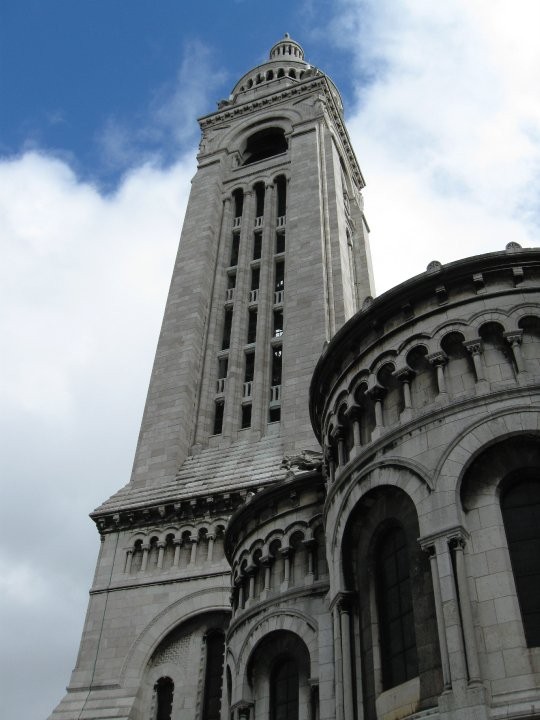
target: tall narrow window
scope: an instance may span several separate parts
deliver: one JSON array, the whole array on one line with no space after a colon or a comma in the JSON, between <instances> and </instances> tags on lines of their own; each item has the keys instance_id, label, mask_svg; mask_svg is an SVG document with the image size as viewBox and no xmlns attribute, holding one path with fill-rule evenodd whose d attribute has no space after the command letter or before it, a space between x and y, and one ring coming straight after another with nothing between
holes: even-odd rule
<instances>
[{"instance_id":1,"label":"tall narrow window","mask_svg":"<svg viewBox=\"0 0 540 720\"><path fill-rule=\"evenodd\" d=\"M285 267L283 262L277 262L275 266L275 292L283 291L284 287Z\"/></svg>"},{"instance_id":2,"label":"tall narrow window","mask_svg":"<svg viewBox=\"0 0 540 720\"><path fill-rule=\"evenodd\" d=\"M270 714L271 720L298 720L299 716L299 675L297 663L291 657L279 658L275 664L271 674L270 683Z\"/></svg>"},{"instance_id":3,"label":"tall narrow window","mask_svg":"<svg viewBox=\"0 0 540 720\"><path fill-rule=\"evenodd\" d=\"M265 192L265 188L264 183L261 182L256 184L254 187L256 202L256 217L262 217L264 214Z\"/></svg>"},{"instance_id":4,"label":"tall narrow window","mask_svg":"<svg viewBox=\"0 0 540 720\"><path fill-rule=\"evenodd\" d=\"M275 183L277 199L277 214L278 218L286 216L286 196L287 182L285 176L282 175L276 178Z\"/></svg>"},{"instance_id":5,"label":"tall narrow window","mask_svg":"<svg viewBox=\"0 0 540 720\"><path fill-rule=\"evenodd\" d=\"M229 349L230 345L230 340L231 334L233 313L232 309L228 308L225 311L224 319L223 334L222 345L222 349Z\"/></svg>"},{"instance_id":6,"label":"tall narrow window","mask_svg":"<svg viewBox=\"0 0 540 720\"><path fill-rule=\"evenodd\" d=\"M283 334L283 309L273 310L273 337L281 337Z\"/></svg>"},{"instance_id":7,"label":"tall narrow window","mask_svg":"<svg viewBox=\"0 0 540 720\"><path fill-rule=\"evenodd\" d=\"M527 469L520 472L502 496L501 507L518 598L521 611L526 642L529 647L540 647L540 486L538 469Z\"/></svg>"},{"instance_id":8,"label":"tall narrow window","mask_svg":"<svg viewBox=\"0 0 540 720\"><path fill-rule=\"evenodd\" d=\"M218 359L218 378L222 379L227 377L228 365L228 358L226 357L222 357Z\"/></svg>"},{"instance_id":9,"label":"tall narrow window","mask_svg":"<svg viewBox=\"0 0 540 720\"><path fill-rule=\"evenodd\" d=\"M219 631L212 631L206 637L206 658L203 711L202 720L220 720L221 714L221 702L225 645L224 634Z\"/></svg>"},{"instance_id":10,"label":"tall narrow window","mask_svg":"<svg viewBox=\"0 0 540 720\"><path fill-rule=\"evenodd\" d=\"M253 246L253 260L261 259L262 245L262 232L257 231L254 233Z\"/></svg>"},{"instance_id":11,"label":"tall narrow window","mask_svg":"<svg viewBox=\"0 0 540 720\"><path fill-rule=\"evenodd\" d=\"M236 266L238 263L239 252L240 240L240 232L234 232L232 237L231 252L230 262L230 266Z\"/></svg>"},{"instance_id":12,"label":"tall narrow window","mask_svg":"<svg viewBox=\"0 0 540 720\"><path fill-rule=\"evenodd\" d=\"M375 567L378 575L377 602L379 613L379 624L381 651L383 686L385 690L418 676L417 654L411 591L408 552L406 537L402 527L394 526L384 533L377 544L375 555Z\"/></svg>"},{"instance_id":13,"label":"tall narrow window","mask_svg":"<svg viewBox=\"0 0 540 720\"><path fill-rule=\"evenodd\" d=\"M274 347L272 351L272 373L271 377L272 381L272 386L281 385L282 377L282 347L281 346L277 347Z\"/></svg>"},{"instance_id":14,"label":"tall narrow window","mask_svg":"<svg viewBox=\"0 0 540 720\"><path fill-rule=\"evenodd\" d=\"M240 189L238 189L233 192L234 208L234 218L240 218L243 213L243 191Z\"/></svg>"},{"instance_id":15,"label":"tall narrow window","mask_svg":"<svg viewBox=\"0 0 540 720\"><path fill-rule=\"evenodd\" d=\"M243 404L241 410L241 428L243 429L251 427L252 405L250 404Z\"/></svg>"},{"instance_id":16,"label":"tall narrow window","mask_svg":"<svg viewBox=\"0 0 540 720\"><path fill-rule=\"evenodd\" d=\"M276 239L275 252L277 253L281 253L285 252L285 231L280 231L276 233Z\"/></svg>"},{"instance_id":17,"label":"tall narrow window","mask_svg":"<svg viewBox=\"0 0 540 720\"><path fill-rule=\"evenodd\" d=\"M258 267L254 267L251 271L251 291L256 290L259 288L260 278L260 268Z\"/></svg>"},{"instance_id":18,"label":"tall narrow window","mask_svg":"<svg viewBox=\"0 0 540 720\"><path fill-rule=\"evenodd\" d=\"M255 352L250 352L245 354L245 370L244 381L249 382L253 381L254 375L254 366Z\"/></svg>"},{"instance_id":19,"label":"tall narrow window","mask_svg":"<svg viewBox=\"0 0 540 720\"><path fill-rule=\"evenodd\" d=\"M156 683L154 687L156 698L156 702L157 706L156 711L156 720L171 720L174 688L174 684L171 678L167 677L161 677Z\"/></svg>"},{"instance_id":20,"label":"tall narrow window","mask_svg":"<svg viewBox=\"0 0 540 720\"><path fill-rule=\"evenodd\" d=\"M248 315L248 320L247 343L250 344L256 342L257 317L257 309L250 309Z\"/></svg>"},{"instance_id":21,"label":"tall narrow window","mask_svg":"<svg viewBox=\"0 0 540 720\"><path fill-rule=\"evenodd\" d=\"M221 401L215 403L214 425L213 430L213 435L221 434L222 432L224 411L224 403Z\"/></svg>"}]
</instances>

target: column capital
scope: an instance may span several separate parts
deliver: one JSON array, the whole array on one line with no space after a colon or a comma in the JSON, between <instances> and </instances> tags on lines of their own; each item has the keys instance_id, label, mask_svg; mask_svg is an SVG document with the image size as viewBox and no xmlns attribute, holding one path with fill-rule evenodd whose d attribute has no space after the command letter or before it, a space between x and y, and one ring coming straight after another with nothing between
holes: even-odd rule
<instances>
[{"instance_id":1,"label":"column capital","mask_svg":"<svg viewBox=\"0 0 540 720\"><path fill-rule=\"evenodd\" d=\"M401 382L411 382L416 374L414 370L408 366L404 366L394 371L393 376Z\"/></svg>"},{"instance_id":2,"label":"column capital","mask_svg":"<svg viewBox=\"0 0 540 720\"><path fill-rule=\"evenodd\" d=\"M448 545L455 540L461 538L465 543L469 536L469 535L466 529L462 526L452 526L429 534L419 538L418 542L422 550L430 554L437 551L437 545L442 541Z\"/></svg>"},{"instance_id":3,"label":"column capital","mask_svg":"<svg viewBox=\"0 0 540 720\"><path fill-rule=\"evenodd\" d=\"M508 331L503 333L503 336L512 346L517 344L517 345L521 344L523 334L523 330L519 329L518 330Z\"/></svg>"},{"instance_id":4,"label":"column capital","mask_svg":"<svg viewBox=\"0 0 540 720\"><path fill-rule=\"evenodd\" d=\"M473 355L481 353L483 349L483 343L481 338L473 338L475 339L468 340L463 342L463 346Z\"/></svg>"},{"instance_id":5,"label":"column capital","mask_svg":"<svg viewBox=\"0 0 540 720\"><path fill-rule=\"evenodd\" d=\"M427 360L435 367L440 366L444 366L448 361L448 356L444 351L440 350L432 353L427 356Z\"/></svg>"}]
</instances>

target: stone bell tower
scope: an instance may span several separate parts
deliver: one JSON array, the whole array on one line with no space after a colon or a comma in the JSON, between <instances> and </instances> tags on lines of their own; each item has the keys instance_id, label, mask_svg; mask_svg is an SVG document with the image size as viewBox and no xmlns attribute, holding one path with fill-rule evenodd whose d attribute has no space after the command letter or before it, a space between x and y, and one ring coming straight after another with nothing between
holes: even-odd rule
<instances>
[{"instance_id":1,"label":"stone bell tower","mask_svg":"<svg viewBox=\"0 0 540 720\"><path fill-rule=\"evenodd\" d=\"M368 242L361 195L364 181L345 128L341 98L330 78L304 60L304 50L287 35L272 47L268 61L245 74L214 112L200 119L202 138L151 378L130 482L92 514L102 540L79 654L66 695L51 718L95 718L217 720L227 717L223 675L224 633L230 617L230 571L223 549L223 531L231 514L247 496L284 478L283 457L320 450L309 421L308 392L312 372L325 344L372 292Z\"/></svg>"}]
</instances>

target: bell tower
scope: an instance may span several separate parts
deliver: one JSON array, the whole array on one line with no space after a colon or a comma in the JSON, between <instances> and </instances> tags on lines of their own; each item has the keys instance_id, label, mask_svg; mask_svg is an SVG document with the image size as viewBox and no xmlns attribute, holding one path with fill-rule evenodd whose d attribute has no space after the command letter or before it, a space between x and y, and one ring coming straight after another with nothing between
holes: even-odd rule
<instances>
[{"instance_id":1,"label":"bell tower","mask_svg":"<svg viewBox=\"0 0 540 720\"><path fill-rule=\"evenodd\" d=\"M66 695L51 717L59 719L111 717L135 720L159 716L157 708L183 703L175 718L225 719L222 675L225 631L230 617L230 571L223 549L223 532L229 518L249 494L284 479L283 457L320 449L309 421L308 394L313 369L326 343L372 292L368 241L361 194L364 182L344 124L342 100L330 77L305 61L303 48L287 35L271 48L268 61L245 73L216 111L198 120L203 133L152 373L130 482L92 514L102 540L79 654Z\"/></svg>"}]
</instances>

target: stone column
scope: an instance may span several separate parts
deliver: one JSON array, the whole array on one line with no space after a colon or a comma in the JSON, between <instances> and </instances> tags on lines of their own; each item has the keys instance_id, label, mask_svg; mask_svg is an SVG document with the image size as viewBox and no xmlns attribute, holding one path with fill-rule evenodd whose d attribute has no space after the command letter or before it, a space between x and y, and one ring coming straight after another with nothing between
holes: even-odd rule
<instances>
[{"instance_id":1,"label":"stone column","mask_svg":"<svg viewBox=\"0 0 540 720\"><path fill-rule=\"evenodd\" d=\"M307 558L307 571L305 579L305 584L309 585L313 583L315 579L314 564L314 554L316 546L316 541L312 538L310 539L304 540L303 544L306 550Z\"/></svg>"},{"instance_id":2,"label":"stone column","mask_svg":"<svg viewBox=\"0 0 540 720\"><path fill-rule=\"evenodd\" d=\"M211 534L210 533L207 537L208 543L207 562L212 564L213 558L213 550L214 546L215 536Z\"/></svg>"},{"instance_id":3,"label":"stone column","mask_svg":"<svg viewBox=\"0 0 540 720\"><path fill-rule=\"evenodd\" d=\"M521 346L523 331L521 330L514 331L506 332L503 335L510 344L518 373L521 373L526 371L525 365L521 350Z\"/></svg>"},{"instance_id":4,"label":"stone column","mask_svg":"<svg viewBox=\"0 0 540 720\"><path fill-rule=\"evenodd\" d=\"M150 547L148 544L143 544L142 548L143 552L141 567L141 572L145 572L147 568L148 559L148 555Z\"/></svg>"},{"instance_id":5,"label":"stone column","mask_svg":"<svg viewBox=\"0 0 540 720\"><path fill-rule=\"evenodd\" d=\"M283 581L281 585L281 589L284 590L288 589L290 581L290 556L291 548L287 546L280 549L279 551L284 561L284 576Z\"/></svg>"},{"instance_id":6,"label":"stone column","mask_svg":"<svg viewBox=\"0 0 540 720\"><path fill-rule=\"evenodd\" d=\"M475 369L477 383L485 380L484 366L481 353L483 349L481 339L477 337L477 339L466 341L463 344L472 356Z\"/></svg>"},{"instance_id":7,"label":"stone column","mask_svg":"<svg viewBox=\"0 0 540 720\"><path fill-rule=\"evenodd\" d=\"M386 390L380 385L376 385L368 391L372 397L374 402L375 418L375 427L372 434L372 439L376 439L384 428L383 404L383 400L386 394Z\"/></svg>"},{"instance_id":8,"label":"stone column","mask_svg":"<svg viewBox=\"0 0 540 720\"><path fill-rule=\"evenodd\" d=\"M174 541L174 545L175 549L174 552L173 567L178 568L179 564L180 556L180 552L182 544L182 540L180 539L175 539Z\"/></svg>"},{"instance_id":9,"label":"stone column","mask_svg":"<svg viewBox=\"0 0 540 720\"><path fill-rule=\"evenodd\" d=\"M343 699L344 717L346 720L354 718L354 703L353 682L354 684L352 655L351 632L350 602L349 598L341 598L338 603L338 607L340 618L343 674Z\"/></svg>"},{"instance_id":10,"label":"stone column","mask_svg":"<svg viewBox=\"0 0 540 720\"><path fill-rule=\"evenodd\" d=\"M264 567L264 587L261 593L260 598L262 600L266 599L270 591L271 575L271 566L272 558L268 553L260 557L260 564L263 569Z\"/></svg>"},{"instance_id":11,"label":"stone column","mask_svg":"<svg viewBox=\"0 0 540 720\"><path fill-rule=\"evenodd\" d=\"M345 440L345 435L344 428L338 427L335 433L335 438L337 442L338 456L338 464L340 468L344 467L346 463Z\"/></svg>"},{"instance_id":12,"label":"stone column","mask_svg":"<svg viewBox=\"0 0 540 720\"><path fill-rule=\"evenodd\" d=\"M467 676L465 654L463 643L463 635L459 609L459 603L457 595L449 542L450 536L445 533L434 540L437 553L437 567L439 574L440 589L443 608L444 625L450 670L450 678L452 685L457 681L465 681Z\"/></svg>"},{"instance_id":13,"label":"stone column","mask_svg":"<svg viewBox=\"0 0 540 720\"><path fill-rule=\"evenodd\" d=\"M444 689L447 690L451 688L451 678L446 634L439 573L439 569L437 563L437 554L435 545L425 545L421 543L423 549L428 552L429 556L431 574L433 586L438 636L441 658L441 663Z\"/></svg>"},{"instance_id":14,"label":"stone column","mask_svg":"<svg viewBox=\"0 0 540 720\"><path fill-rule=\"evenodd\" d=\"M341 627L339 610L336 603L332 610L334 645L334 667L336 714L336 720L343 720L343 669L341 643Z\"/></svg>"},{"instance_id":15,"label":"stone column","mask_svg":"<svg viewBox=\"0 0 540 720\"><path fill-rule=\"evenodd\" d=\"M403 396L404 410L410 410L412 407L411 393L410 384L414 378L415 374L413 370L409 368L402 368L394 373L394 374L401 383L402 387Z\"/></svg>"},{"instance_id":16,"label":"stone column","mask_svg":"<svg viewBox=\"0 0 540 720\"><path fill-rule=\"evenodd\" d=\"M165 543L164 541L159 541L157 544L158 549L157 568L160 569L163 567L163 562Z\"/></svg>"},{"instance_id":17,"label":"stone column","mask_svg":"<svg viewBox=\"0 0 540 720\"><path fill-rule=\"evenodd\" d=\"M352 423L353 439L353 448L356 449L361 446L361 415L360 408L355 406L349 411L348 415L351 423Z\"/></svg>"},{"instance_id":18,"label":"stone column","mask_svg":"<svg viewBox=\"0 0 540 720\"><path fill-rule=\"evenodd\" d=\"M255 574L257 567L252 564L247 566L246 571L249 580L248 589L248 595L246 599L246 604L251 605L255 599Z\"/></svg>"},{"instance_id":19,"label":"stone column","mask_svg":"<svg viewBox=\"0 0 540 720\"><path fill-rule=\"evenodd\" d=\"M191 541L191 552L189 564L194 565L196 561L197 548L198 542L198 538L192 538Z\"/></svg>"},{"instance_id":20,"label":"stone column","mask_svg":"<svg viewBox=\"0 0 540 720\"><path fill-rule=\"evenodd\" d=\"M248 189L244 194L244 201L238 262L237 261L235 296L228 361L228 374L225 389L225 405L227 409L224 416L222 437L231 438L240 427L241 400L243 384L244 362L244 348L247 338L248 308L248 293L250 273L250 257L255 220L255 193Z\"/></svg>"},{"instance_id":21,"label":"stone column","mask_svg":"<svg viewBox=\"0 0 540 720\"><path fill-rule=\"evenodd\" d=\"M468 669L469 680L471 684L480 684L480 672L476 642L476 638L471 606L465 565L464 552L465 540L461 537L452 540L452 545L454 552L457 581L462 622L463 624L463 636Z\"/></svg>"},{"instance_id":22,"label":"stone column","mask_svg":"<svg viewBox=\"0 0 540 720\"><path fill-rule=\"evenodd\" d=\"M447 391L445 376L445 366L448 361L448 356L442 351L441 351L430 354L427 358L431 365L436 368L436 372L438 391L438 395L445 395Z\"/></svg>"}]
</instances>

